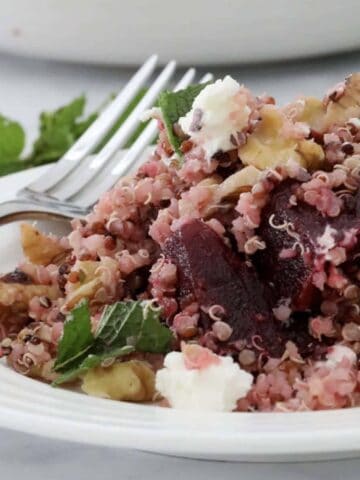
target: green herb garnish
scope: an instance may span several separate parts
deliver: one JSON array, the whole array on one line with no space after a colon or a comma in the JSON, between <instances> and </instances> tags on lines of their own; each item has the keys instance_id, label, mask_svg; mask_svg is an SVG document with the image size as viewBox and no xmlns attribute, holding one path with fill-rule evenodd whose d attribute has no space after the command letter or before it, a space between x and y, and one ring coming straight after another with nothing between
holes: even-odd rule
<instances>
[{"instance_id":1,"label":"green herb garnish","mask_svg":"<svg viewBox=\"0 0 360 480\"><path fill-rule=\"evenodd\" d=\"M80 96L68 104L52 112L41 112L39 120L39 134L33 145L30 155L24 158L22 154L25 144L25 133L23 127L18 123L0 115L0 176L5 175L56 161L61 158L64 154L96 119L101 111L95 111L83 119L86 102L85 96ZM181 140L174 131L173 126L180 118L190 111L195 98L208 83L188 86L186 89L175 92L168 91L161 94L158 101L158 105L161 109L169 140L178 156L182 155L180 150ZM146 93L146 89L141 89L98 147L97 152L123 123ZM126 148L130 147L146 126L147 122L143 122L134 133L126 144ZM115 97L111 96L109 102Z\"/></svg>"},{"instance_id":2,"label":"green herb garnish","mask_svg":"<svg viewBox=\"0 0 360 480\"><path fill-rule=\"evenodd\" d=\"M90 314L89 312L88 301L83 301L70 312L64 324L64 329L62 338L59 344L58 353L54 367L56 371L61 371L67 368L68 365L81 359L86 356L88 351L92 346L94 342L94 338L91 329Z\"/></svg>"},{"instance_id":3,"label":"green herb garnish","mask_svg":"<svg viewBox=\"0 0 360 480\"><path fill-rule=\"evenodd\" d=\"M81 135L85 130L97 117L97 113L91 114L87 119L82 120L86 101L84 96L80 96L67 105L58 109L53 112L45 112L41 113L40 118L39 137L35 140L31 154L25 160L31 167L53 162L59 159L73 144Z\"/></svg>"},{"instance_id":4,"label":"green herb garnish","mask_svg":"<svg viewBox=\"0 0 360 480\"><path fill-rule=\"evenodd\" d=\"M157 353L166 353L170 348L172 337L171 331L160 322L160 311L152 306L151 302L129 301L116 303L105 308L95 334L91 334L91 323L88 302L84 299L69 315L64 325L64 332L59 344L57 359L53 369L61 374L52 384L56 385L73 380L91 368L97 366L107 359L120 357L135 351Z\"/></svg>"},{"instance_id":5,"label":"green herb garnish","mask_svg":"<svg viewBox=\"0 0 360 480\"><path fill-rule=\"evenodd\" d=\"M0 115L0 176L5 175L30 168L54 162L61 158L66 152L98 117L103 107L84 118L84 112L86 104L85 96L80 96L68 104L52 112L41 112L39 120L39 134L33 145L31 153L26 157L21 156L25 145L25 132L21 125ZM97 151L106 143L127 118L147 91L143 88L129 104L124 112L119 118L98 147ZM148 123L144 122L140 124L127 143L126 148L130 147ZM114 99L114 94L105 104Z\"/></svg>"},{"instance_id":6,"label":"green herb garnish","mask_svg":"<svg viewBox=\"0 0 360 480\"><path fill-rule=\"evenodd\" d=\"M194 100L198 95L210 82L207 83L191 85L185 89L176 92L168 91L163 92L159 97L158 104L161 110L164 123L167 132L168 138L176 153L180 156L182 155L180 148L182 141L176 134L174 130L174 124L178 122L179 118L183 117L191 110Z\"/></svg>"},{"instance_id":7,"label":"green herb garnish","mask_svg":"<svg viewBox=\"0 0 360 480\"><path fill-rule=\"evenodd\" d=\"M24 163L20 160L20 156L25 144L25 134L24 130L20 124L5 117L0 114L0 174L4 174L13 173L22 169Z\"/></svg>"}]
</instances>

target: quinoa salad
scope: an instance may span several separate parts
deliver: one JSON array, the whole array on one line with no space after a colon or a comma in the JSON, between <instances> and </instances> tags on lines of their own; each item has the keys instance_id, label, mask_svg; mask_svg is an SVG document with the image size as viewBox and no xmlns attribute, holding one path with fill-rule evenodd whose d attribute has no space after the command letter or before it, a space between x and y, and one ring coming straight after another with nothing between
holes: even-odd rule
<instances>
[{"instance_id":1,"label":"quinoa salad","mask_svg":"<svg viewBox=\"0 0 360 480\"><path fill-rule=\"evenodd\" d=\"M25 260L13 271L0 276L0 355L17 372L49 383L56 388L63 386L81 388L86 394L123 401L142 402L181 409L238 412L267 411L285 412L346 408L360 405L360 240L360 73L354 74L328 91L324 98L300 97L285 106L277 106L273 96L256 96L229 76L211 83L194 85L178 92L164 92L145 118L156 118L160 134L153 153L134 175L122 178L115 187L103 195L86 218L72 220L72 232L64 239L44 234L31 224L21 224L21 240Z\"/></svg>"}]
</instances>

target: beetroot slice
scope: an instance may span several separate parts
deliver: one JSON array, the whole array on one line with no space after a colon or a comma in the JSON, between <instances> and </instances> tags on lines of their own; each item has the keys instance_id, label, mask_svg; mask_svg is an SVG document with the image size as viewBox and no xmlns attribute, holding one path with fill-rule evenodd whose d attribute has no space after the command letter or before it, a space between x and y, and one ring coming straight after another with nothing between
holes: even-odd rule
<instances>
[{"instance_id":1,"label":"beetroot slice","mask_svg":"<svg viewBox=\"0 0 360 480\"><path fill-rule=\"evenodd\" d=\"M263 210L261 224L257 231L266 244L266 249L257 253L253 259L261 279L268 283L272 291L272 300L276 301L282 298L291 300L292 309L296 311L303 311L316 305L320 293L312 283L312 276L315 271L315 261L320 252L316 248L317 240L324 232L327 225L338 231L338 240L342 239L344 231L353 228L359 230L360 223L357 211L359 207L357 198L353 197L354 201L345 206L345 212L334 218L325 217L313 207L303 202L299 202L297 206L292 206L289 201L290 197L299 185L296 181L289 180L284 182L273 191L270 201ZM277 226L289 221L293 226L293 231L298 235L300 242L307 251L304 255L299 253L293 258L280 258L280 253L285 249L293 248L296 239L284 231L274 228L270 225L270 221Z\"/></svg>"},{"instance_id":2,"label":"beetroot slice","mask_svg":"<svg viewBox=\"0 0 360 480\"><path fill-rule=\"evenodd\" d=\"M273 193L270 201L263 210L261 224L257 232L266 244L266 249L255 254L255 263L260 276L272 289L272 294L274 302L282 298L291 299L292 308L300 311L311 307L317 295L316 289L311 281L313 272L314 248L314 240L323 233L327 221L315 210L306 204L295 207L291 207L289 200L294 190L299 184L295 182L283 182ZM280 225L290 221L294 226L294 230L300 237L300 241L309 252L303 256L299 254L295 258L280 259L280 254L283 250L292 248L296 240L288 235L286 231L273 228L270 224L270 218L275 225Z\"/></svg>"},{"instance_id":3,"label":"beetroot slice","mask_svg":"<svg viewBox=\"0 0 360 480\"><path fill-rule=\"evenodd\" d=\"M273 317L267 289L260 281L255 270L242 261L238 254L233 253L210 227L198 220L192 220L179 228L166 242L163 250L165 257L171 260L178 268L178 274L179 286L178 295L183 306L194 299L199 302L201 307L209 308L213 305L221 305L225 311L225 321L232 327L233 331L230 341L245 340L250 346L254 340L263 347L265 351L273 356L278 356L282 354L284 341L279 322ZM209 329L209 320L203 325L204 329Z\"/></svg>"}]
</instances>

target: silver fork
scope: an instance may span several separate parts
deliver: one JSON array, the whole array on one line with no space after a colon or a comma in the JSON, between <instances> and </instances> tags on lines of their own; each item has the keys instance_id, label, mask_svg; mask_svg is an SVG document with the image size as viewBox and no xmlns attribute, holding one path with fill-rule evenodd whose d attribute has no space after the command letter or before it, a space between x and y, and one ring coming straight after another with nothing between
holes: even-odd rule
<instances>
[{"instance_id":1,"label":"silver fork","mask_svg":"<svg viewBox=\"0 0 360 480\"><path fill-rule=\"evenodd\" d=\"M61 159L37 179L18 192L15 199L0 204L0 225L24 218L38 219L43 217L62 218L82 218L88 213L101 194L112 187L118 179L130 171L156 137L157 129L156 121L152 120L128 150L121 150L139 125L141 113L153 106L160 92L168 86L176 70L176 62L172 59L156 77L127 119L101 149L97 154L93 153L122 113L153 74L157 64L158 57L154 54L141 66L117 96L104 110L98 118L66 153ZM175 86L174 91L185 88L193 82L196 72L194 68L189 68ZM207 74L199 80L204 83L212 78L212 74Z\"/></svg>"}]
</instances>

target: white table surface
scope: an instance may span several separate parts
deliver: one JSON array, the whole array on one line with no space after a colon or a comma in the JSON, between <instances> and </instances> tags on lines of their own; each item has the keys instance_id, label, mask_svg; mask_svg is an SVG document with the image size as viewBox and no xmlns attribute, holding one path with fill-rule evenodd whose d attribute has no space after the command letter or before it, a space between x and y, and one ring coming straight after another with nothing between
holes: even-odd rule
<instances>
[{"instance_id":1,"label":"white table surface","mask_svg":"<svg viewBox=\"0 0 360 480\"><path fill-rule=\"evenodd\" d=\"M160 480L178 477L197 480L217 478L237 479L300 480L320 479L335 480L345 478L349 480L360 479L360 459L328 462L288 464L239 464L179 459L137 452L93 447L46 439L0 429L0 478L33 480L44 479L55 480L67 477L72 480L115 479L127 480L148 478ZM88 97L90 110L101 104L108 94L117 90L130 74L130 69L88 67L15 58L0 54L0 112L21 122L26 128L30 140L35 136L38 114L42 109L53 109L67 102L84 91ZM360 53L353 53L345 56L274 65L213 69L219 76L230 73L257 93L266 92L276 97L282 103L299 94L322 95L325 90L351 72L360 70Z\"/></svg>"}]
</instances>

